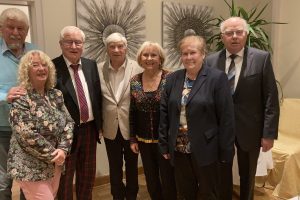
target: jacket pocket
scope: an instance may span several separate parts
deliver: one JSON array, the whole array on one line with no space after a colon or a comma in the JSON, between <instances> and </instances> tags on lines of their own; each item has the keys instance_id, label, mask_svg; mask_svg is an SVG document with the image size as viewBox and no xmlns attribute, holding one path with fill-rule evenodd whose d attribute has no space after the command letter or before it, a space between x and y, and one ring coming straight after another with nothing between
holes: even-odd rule
<instances>
[{"instance_id":1,"label":"jacket pocket","mask_svg":"<svg viewBox=\"0 0 300 200\"><path fill-rule=\"evenodd\" d=\"M218 133L218 129L217 128L213 128L211 129L210 129L204 132L205 137L207 141L208 142L212 140L217 134Z\"/></svg>"}]
</instances>

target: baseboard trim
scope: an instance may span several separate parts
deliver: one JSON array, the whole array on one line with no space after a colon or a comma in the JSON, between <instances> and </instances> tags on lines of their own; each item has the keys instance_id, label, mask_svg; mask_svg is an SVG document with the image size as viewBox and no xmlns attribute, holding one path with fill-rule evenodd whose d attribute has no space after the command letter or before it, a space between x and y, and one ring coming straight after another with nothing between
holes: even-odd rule
<instances>
[{"instance_id":1,"label":"baseboard trim","mask_svg":"<svg viewBox=\"0 0 300 200\"><path fill-rule=\"evenodd\" d=\"M94 187L100 186L106 184L110 183L110 179L109 175L104 175L106 176L100 176L95 178ZM138 173L139 175L144 173L143 167L138 167ZM123 172L123 177L125 177L125 172Z\"/></svg>"}]
</instances>

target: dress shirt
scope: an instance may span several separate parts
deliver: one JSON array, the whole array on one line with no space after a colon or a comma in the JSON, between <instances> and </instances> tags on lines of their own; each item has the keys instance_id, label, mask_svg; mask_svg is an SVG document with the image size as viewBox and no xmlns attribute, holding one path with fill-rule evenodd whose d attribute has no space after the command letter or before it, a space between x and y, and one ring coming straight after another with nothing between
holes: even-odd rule
<instances>
[{"instance_id":1,"label":"dress shirt","mask_svg":"<svg viewBox=\"0 0 300 200\"><path fill-rule=\"evenodd\" d=\"M11 87L17 86L18 82L17 79L18 69L18 65L21 57L27 52L36 48L33 44L29 43L25 43L24 45L23 52L20 56L16 57L7 46L5 41L0 36L0 67L1 71L0 76L0 131L11 131L11 128L8 119L10 107L6 100L6 97L8 92Z\"/></svg>"},{"instance_id":2,"label":"dress shirt","mask_svg":"<svg viewBox=\"0 0 300 200\"><path fill-rule=\"evenodd\" d=\"M243 61L244 52L244 48L236 54L238 56L234 59L235 65L235 75L234 88L235 90L239 79L240 74ZM227 75L228 73L229 67L231 62L231 58L230 57L231 53L229 53L226 49L226 66L225 71Z\"/></svg>"},{"instance_id":3,"label":"dress shirt","mask_svg":"<svg viewBox=\"0 0 300 200\"><path fill-rule=\"evenodd\" d=\"M79 64L78 73L83 87L85 98L86 96L87 106L88 106L89 118L86 122L94 120L94 117L92 109L91 101L90 97L87 83L83 72L82 67L81 60L78 60L80 61L76 64ZM79 100L76 88L76 84L74 76L74 70L69 66L72 64L65 56L64 58L66 63L68 67L69 72L72 80L73 85L75 89L78 104L79 104ZM82 124L82 121L81 122Z\"/></svg>"},{"instance_id":4,"label":"dress shirt","mask_svg":"<svg viewBox=\"0 0 300 200\"><path fill-rule=\"evenodd\" d=\"M124 83L125 69L126 63L124 62L118 69L114 69L111 65L110 63L109 66L109 77L110 83L114 93L115 99L116 97L117 102L119 101L123 90Z\"/></svg>"}]
</instances>

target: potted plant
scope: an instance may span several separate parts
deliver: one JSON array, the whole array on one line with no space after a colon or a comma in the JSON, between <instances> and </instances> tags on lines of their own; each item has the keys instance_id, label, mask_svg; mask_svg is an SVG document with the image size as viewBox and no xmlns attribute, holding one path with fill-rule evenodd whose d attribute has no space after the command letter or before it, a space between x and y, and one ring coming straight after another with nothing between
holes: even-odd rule
<instances>
[{"instance_id":1,"label":"potted plant","mask_svg":"<svg viewBox=\"0 0 300 200\"><path fill-rule=\"evenodd\" d=\"M268 7L269 3L265 4L261 9L254 7L249 11L247 11L243 8L235 5L234 0L231 0L231 5L227 0L223 0L229 8L230 16L237 16L241 17L247 21L249 28L249 32L247 40L247 46L253 47L271 52L272 53L271 43L268 35L263 27L270 24L287 24L285 23L268 21L262 18L262 14L265 10ZM212 49L216 51L223 49L223 45L219 31L217 33L212 35L207 41L208 46L212 47L215 43L215 49ZM219 29L221 22L225 20L222 16L215 18L211 21L213 27Z\"/></svg>"}]
</instances>

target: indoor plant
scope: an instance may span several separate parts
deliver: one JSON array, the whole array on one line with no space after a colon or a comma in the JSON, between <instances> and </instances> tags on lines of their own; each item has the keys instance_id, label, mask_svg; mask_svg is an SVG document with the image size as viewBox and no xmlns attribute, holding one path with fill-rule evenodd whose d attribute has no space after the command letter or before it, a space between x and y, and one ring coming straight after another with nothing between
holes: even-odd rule
<instances>
[{"instance_id":1,"label":"indoor plant","mask_svg":"<svg viewBox=\"0 0 300 200\"><path fill-rule=\"evenodd\" d=\"M246 20L249 26L249 32L247 40L247 45L253 47L271 52L272 50L270 40L268 35L263 27L270 24L287 24L285 23L268 21L262 18L262 14L270 3L266 3L260 10L258 7L253 7L250 11L246 11L243 7L237 6L236 5L233 0L231 0L231 5L227 0L223 0L229 8L230 16L237 16L241 17ZM215 44L215 48L211 50L217 51L223 49L223 45L219 31L220 23L225 20L221 15L220 17L214 18L211 22L213 27L217 28L219 33L213 34L209 39L208 37L207 43L210 48Z\"/></svg>"}]
</instances>

